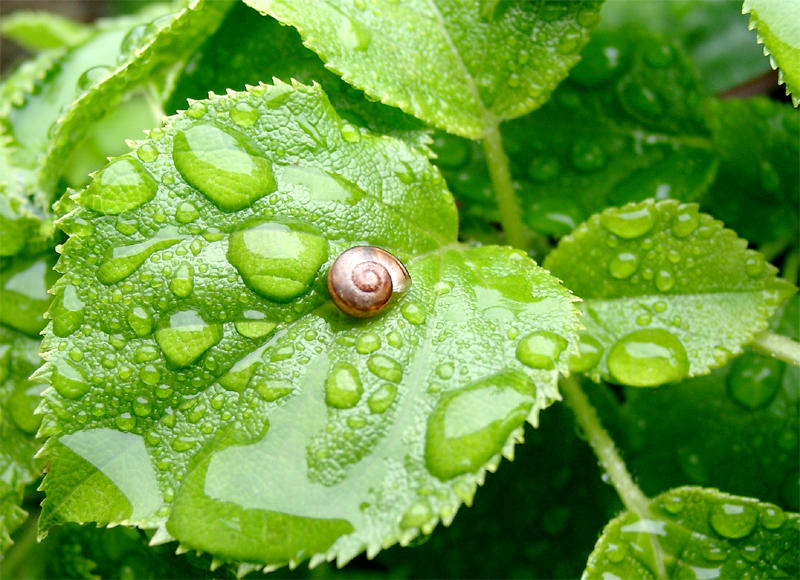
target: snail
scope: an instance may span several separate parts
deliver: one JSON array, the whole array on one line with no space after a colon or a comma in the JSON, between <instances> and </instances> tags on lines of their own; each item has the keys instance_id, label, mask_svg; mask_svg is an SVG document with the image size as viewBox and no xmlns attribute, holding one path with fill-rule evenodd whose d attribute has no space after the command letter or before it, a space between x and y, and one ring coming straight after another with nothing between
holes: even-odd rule
<instances>
[{"instance_id":1,"label":"snail","mask_svg":"<svg viewBox=\"0 0 800 580\"><path fill-rule=\"evenodd\" d=\"M333 301L340 310L353 317L364 318L375 316L384 310L394 294L406 291L411 286L411 278L405 266L392 254L380 248L372 246L357 246L347 250L338 256L331 266L328 276L328 288Z\"/></svg>"}]
</instances>

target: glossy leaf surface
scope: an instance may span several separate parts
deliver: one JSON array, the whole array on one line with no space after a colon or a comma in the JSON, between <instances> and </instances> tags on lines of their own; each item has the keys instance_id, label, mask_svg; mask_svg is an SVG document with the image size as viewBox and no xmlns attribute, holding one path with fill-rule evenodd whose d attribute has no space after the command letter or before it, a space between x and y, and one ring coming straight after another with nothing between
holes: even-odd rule
<instances>
[{"instance_id":1,"label":"glossy leaf surface","mask_svg":"<svg viewBox=\"0 0 800 580\"><path fill-rule=\"evenodd\" d=\"M651 500L649 519L641 519L629 511L609 522L589 559L583 578L658 578L659 559L668 577L678 578L739 577L796 577L800 571L800 514L784 512L777 506L750 498L730 495L713 489L684 486L667 492Z\"/></svg>"},{"instance_id":2,"label":"glossy leaf surface","mask_svg":"<svg viewBox=\"0 0 800 580\"><path fill-rule=\"evenodd\" d=\"M582 306L587 333L582 338L582 354L570 367L577 372L585 372L595 380L602 378L618 384L643 387L679 381L689 376L701 375L723 364L766 327L768 318L796 289L789 283L776 277L776 269L765 261L762 255L746 248L746 242L708 215L699 213L696 204L680 204L676 200L648 201L605 210L562 239L558 246L547 258L544 265L584 300Z\"/></svg>"},{"instance_id":3,"label":"glossy leaf surface","mask_svg":"<svg viewBox=\"0 0 800 580\"><path fill-rule=\"evenodd\" d=\"M542 105L555 87L578 60L578 54L598 20L599 2L588 1L574 2L463 2L451 0L417 0L398 3L388 0L367 3L360 0L328 2L269 0L248 0L248 4L298 29L307 46L318 53L327 66L341 75L343 79L384 102L393 105L439 128L473 139L481 138L486 128L500 121L520 116ZM402 33L398 34L398 22L402 22Z\"/></svg>"},{"instance_id":4,"label":"glossy leaf surface","mask_svg":"<svg viewBox=\"0 0 800 580\"><path fill-rule=\"evenodd\" d=\"M112 160L76 198L80 207L61 221L71 237L62 250L52 318L43 346L47 363L39 373L54 387L46 393L47 474L41 529L65 521L95 521L158 528L158 540L176 538L186 547L210 552L220 560L275 566L307 559L346 561L365 549L369 553L430 531L440 519L448 523L503 454L509 455L523 424L558 397L556 380L576 346L577 312L568 291L521 252L500 248L472 248L456 245L455 207L440 175L424 155L398 140L361 133L355 143L319 87L278 84L193 103L186 113L172 118L127 156ZM414 284L379 316L366 322L348 317L333 307L326 286L327 269L340 251L366 241L387 248L405 261Z\"/></svg>"},{"instance_id":5,"label":"glossy leaf surface","mask_svg":"<svg viewBox=\"0 0 800 580\"><path fill-rule=\"evenodd\" d=\"M758 43L764 45L764 54L770 56L770 63L773 68L779 68L779 82L786 84L786 95L791 94L794 106L800 105L800 98L797 93L800 89L800 5L794 2L773 2L769 0L744 0L742 12L750 15L750 27L755 28L758 34Z\"/></svg>"},{"instance_id":6,"label":"glossy leaf surface","mask_svg":"<svg viewBox=\"0 0 800 580\"><path fill-rule=\"evenodd\" d=\"M704 119L700 84L691 62L675 45L649 33L596 34L582 52L582 59L541 110L503 124L503 141L507 150L524 221L533 231L558 236L568 233L592 214L606 207L653 197L659 199L669 197L686 201L697 198L713 179L716 163L710 132ZM462 221L497 220L496 204L482 148L452 136L440 135L434 145L439 165L458 199L463 202Z\"/></svg>"}]
</instances>

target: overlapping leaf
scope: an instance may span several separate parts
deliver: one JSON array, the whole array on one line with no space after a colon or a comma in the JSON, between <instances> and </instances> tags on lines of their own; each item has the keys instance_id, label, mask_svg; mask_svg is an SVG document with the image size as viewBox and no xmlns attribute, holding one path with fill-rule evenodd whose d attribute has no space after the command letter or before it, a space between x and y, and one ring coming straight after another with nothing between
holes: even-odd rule
<instances>
[{"instance_id":1,"label":"overlapping leaf","mask_svg":"<svg viewBox=\"0 0 800 580\"><path fill-rule=\"evenodd\" d=\"M578 60L578 55L598 19L599 1L562 2L548 0L541 2L463 2L451 0L415 0L398 3L390 0L331 2L268 0L247 0L249 5L297 28L308 47L318 53L326 65L356 87L437 127L473 139L479 138L499 121L520 116L542 105L555 87Z\"/></svg>"},{"instance_id":2,"label":"overlapping leaf","mask_svg":"<svg viewBox=\"0 0 800 580\"><path fill-rule=\"evenodd\" d=\"M750 29L755 28L757 32L758 43L763 45L764 54L770 56L770 63L773 68L779 68L779 82L786 84L786 95L791 94L793 103L797 107L800 103L800 97L797 93L800 89L800 6L793 2L773 2L769 0L744 0L742 12L750 15Z\"/></svg>"},{"instance_id":3,"label":"overlapping leaf","mask_svg":"<svg viewBox=\"0 0 800 580\"><path fill-rule=\"evenodd\" d=\"M416 146L427 146L430 140L429 131L421 121L394 108L366 99L363 93L353 88L327 69L313 52L302 45L300 37L293 28L280 25L276 20L263 16L240 2L230 12L215 34L208 39L200 52L182 72L166 105L166 111L172 113L186 108L186 99L205 99L210 91L223 95L228 89L243 90L247 84L254 85L275 77L287 82L292 78L307 84L315 82L320 84L338 113L357 127L365 127L373 132L399 137Z\"/></svg>"},{"instance_id":4,"label":"overlapping leaf","mask_svg":"<svg viewBox=\"0 0 800 580\"><path fill-rule=\"evenodd\" d=\"M659 577L659 560L669 578L684 578L797 577L800 572L800 514L786 513L777 506L746 497L735 496L712 489L693 487L683 487L667 492L651 500L649 518L643 519L628 511L608 524L589 559L583 578L631 578L654 579Z\"/></svg>"},{"instance_id":5,"label":"overlapping leaf","mask_svg":"<svg viewBox=\"0 0 800 580\"><path fill-rule=\"evenodd\" d=\"M51 12L35 11L17 11L12 14L5 16L0 26L0 35L21 45L29 50L36 51L74 46L84 41L91 33L90 26Z\"/></svg>"},{"instance_id":6,"label":"overlapping leaf","mask_svg":"<svg viewBox=\"0 0 800 580\"><path fill-rule=\"evenodd\" d=\"M576 312L568 291L520 252L499 248L469 248L456 245L455 207L441 177L422 153L397 140L350 131L318 87L278 84L197 102L138 145L136 152L110 162L76 198L81 207L63 219L71 238L63 247L52 317L43 346L47 363L38 374L50 381L42 432L50 436L44 455L49 462L41 529L66 521L125 523L158 528L156 542L176 537L183 545L251 566L335 558L340 562L431 531L440 519L448 522L520 435L522 425L558 397L555 380L576 348ZM344 316L330 303L324 273L344 248L366 242L386 247L404 259L413 280L412 288L377 318L364 322Z\"/></svg>"},{"instance_id":7,"label":"overlapping leaf","mask_svg":"<svg viewBox=\"0 0 800 580\"><path fill-rule=\"evenodd\" d=\"M622 385L653 386L707 373L709 369L723 364L766 327L768 318L796 289L789 283L776 277L776 269L765 261L762 255L746 248L746 242L708 215L699 213L696 204L680 204L676 200L647 201L618 208L610 208L595 216L564 238L543 264L584 300L582 305L587 333L581 340L582 354L571 366L575 371L588 373L595 381L603 378Z\"/></svg>"},{"instance_id":8,"label":"overlapping leaf","mask_svg":"<svg viewBox=\"0 0 800 580\"><path fill-rule=\"evenodd\" d=\"M607 207L650 197L694 200L711 182L716 166L711 136L703 115L701 87L693 66L675 45L650 33L596 34L582 52L582 60L539 112L503 124L503 139L511 161L511 169L526 224L537 232L560 236L569 232L590 215ZM497 219L496 203L481 148L456 137L442 135L436 142L437 161L456 196L464 202L462 221Z\"/></svg>"}]
</instances>

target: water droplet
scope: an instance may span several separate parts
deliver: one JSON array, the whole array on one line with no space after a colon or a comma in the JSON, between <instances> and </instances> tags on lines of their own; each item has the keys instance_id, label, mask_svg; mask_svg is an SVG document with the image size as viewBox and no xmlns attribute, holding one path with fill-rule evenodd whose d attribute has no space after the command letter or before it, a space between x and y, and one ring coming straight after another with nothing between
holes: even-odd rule
<instances>
[{"instance_id":1,"label":"water droplet","mask_svg":"<svg viewBox=\"0 0 800 580\"><path fill-rule=\"evenodd\" d=\"M642 326L646 326L650 324L652 320L652 316L647 312L645 312L637 316L636 321L637 325Z\"/></svg>"},{"instance_id":2,"label":"water droplet","mask_svg":"<svg viewBox=\"0 0 800 580\"><path fill-rule=\"evenodd\" d=\"M609 45L603 46L597 43L590 43L584 51L581 60L570 73L570 79L586 88L592 88L601 84L613 77L619 69L620 61L620 49Z\"/></svg>"},{"instance_id":3,"label":"water droplet","mask_svg":"<svg viewBox=\"0 0 800 580\"><path fill-rule=\"evenodd\" d=\"M328 257L328 241L310 228L296 224L290 225L274 222L265 222L231 234L227 256L228 261L238 270L244 281L253 291L267 299L283 303L291 300L308 291L319 269Z\"/></svg>"},{"instance_id":4,"label":"water droplet","mask_svg":"<svg viewBox=\"0 0 800 580\"><path fill-rule=\"evenodd\" d=\"M175 135L173 143L173 159L177 170L186 181L201 192L223 211L230 212L244 209L265 195L275 190L275 182L272 171L272 164L246 138L208 123L195 125Z\"/></svg>"},{"instance_id":5,"label":"water droplet","mask_svg":"<svg viewBox=\"0 0 800 580\"><path fill-rule=\"evenodd\" d=\"M158 156L158 151L155 146L150 143L143 143L136 151L137 157L144 162L151 162L155 160Z\"/></svg>"},{"instance_id":6,"label":"water droplet","mask_svg":"<svg viewBox=\"0 0 800 580\"><path fill-rule=\"evenodd\" d=\"M662 313L666 311L667 307L667 305L665 301L659 300L660 301L656 301L653 305L653 310L657 313Z\"/></svg>"},{"instance_id":7,"label":"water droplet","mask_svg":"<svg viewBox=\"0 0 800 580\"><path fill-rule=\"evenodd\" d=\"M671 47L667 44L656 42L647 42L643 49L645 63L654 68L664 68L670 65L673 60L673 52Z\"/></svg>"},{"instance_id":8,"label":"water droplet","mask_svg":"<svg viewBox=\"0 0 800 580\"><path fill-rule=\"evenodd\" d=\"M592 143L583 141L576 141L571 148L571 161L574 167L579 170L585 172L593 172L601 169L605 167L607 162L606 155L601 146L596 143Z\"/></svg>"},{"instance_id":9,"label":"water droplet","mask_svg":"<svg viewBox=\"0 0 800 580\"><path fill-rule=\"evenodd\" d=\"M662 506L666 512L670 514L675 515L682 512L685 508L685 504L682 497L675 495L670 495L662 499Z\"/></svg>"},{"instance_id":10,"label":"water droplet","mask_svg":"<svg viewBox=\"0 0 800 580\"><path fill-rule=\"evenodd\" d=\"M633 239L642 236L652 229L656 220L656 210L651 204L634 204L620 209L605 210L600 217L600 221L603 227L613 234L626 239Z\"/></svg>"},{"instance_id":11,"label":"water droplet","mask_svg":"<svg viewBox=\"0 0 800 580\"><path fill-rule=\"evenodd\" d=\"M674 264L678 264L681 260L682 256L677 250L673 249L669 249L667 252L667 258L670 263Z\"/></svg>"},{"instance_id":12,"label":"water droplet","mask_svg":"<svg viewBox=\"0 0 800 580\"><path fill-rule=\"evenodd\" d=\"M397 383L402 379L402 368L398 362L391 358L383 355L374 355L368 360L367 365L370 371L377 376L385 380Z\"/></svg>"},{"instance_id":13,"label":"water droplet","mask_svg":"<svg viewBox=\"0 0 800 580\"><path fill-rule=\"evenodd\" d=\"M53 319L53 332L56 336L63 337L69 336L83 324L84 318L84 308L85 304L78 296L76 287L72 284L68 284L58 291L51 307L51 315Z\"/></svg>"},{"instance_id":14,"label":"water droplet","mask_svg":"<svg viewBox=\"0 0 800 580\"><path fill-rule=\"evenodd\" d=\"M97 271L97 278L104 284L109 285L121 281L132 274L155 252L175 245L180 240L157 237L138 243L109 248L103 261Z\"/></svg>"},{"instance_id":15,"label":"water droplet","mask_svg":"<svg viewBox=\"0 0 800 580\"><path fill-rule=\"evenodd\" d=\"M103 65L99 65L90 68L83 72L79 77L77 82L77 86L80 91L87 91L97 84L108 78L111 75L112 71L109 67Z\"/></svg>"},{"instance_id":16,"label":"water droplet","mask_svg":"<svg viewBox=\"0 0 800 580\"><path fill-rule=\"evenodd\" d=\"M740 550L746 561L753 562L753 563L757 562L761 559L762 551L761 547L758 545L747 545L740 548Z\"/></svg>"},{"instance_id":17,"label":"water droplet","mask_svg":"<svg viewBox=\"0 0 800 580\"><path fill-rule=\"evenodd\" d=\"M183 298L189 296L193 290L193 267L189 264L184 263L179 266L174 275L169 282L169 288L175 296Z\"/></svg>"},{"instance_id":18,"label":"water droplet","mask_svg":"<svg viewBox=\"0 0 800 580\"><path fill-rule=\"evenodd\" d=\"M533 158L528 167L528 174L534 181L541 182L546 182L551 180L557 176L560 172L560 163L556 157L549 155L541 155Z\"/></svg>"},{"instance_id":19,"label":"water droplet","mask_svg":"<svg viewBox=\"0 0 800 580\"><path fill-rule=\"evenodd\" d=\"M785 367L784 363L776 360L751 353L745 353L734 361L727 377L727 384L728 392L732 399L745 408L752 410L763 408L769 404L781 388L783 374Z\"/></svg>"},{"instance_id":20,"label":"water droplet","mask_svg":"<svg viewBox=\"0 0 800 580\"><path fill-rule=\"evenodd\" d=\"M346 142L351 143L356 143L360 141L361 137L360 130L356 127L348 123L344 123L340 130L342 137Z\"/></svg>"},{"instance_id":21,"label":"water droplet","mask_svg":"<svg viewBox=\"0 0 800 580\"><path fill-rule=\"evenodd\" d=\"M611 276L617 279L624 279L629 277L637 270L639 262L638 256L630 252L621 252L614 257L609 264L609 272Z\"/></svg>"},{"instance_id":22,"label":"water droplet","mask_svg":"<svg viewBox=\"0 0 800 580\"><path fill-rule=\"evenodd\" d=\"M560 37L556 49L559 54L566 55L575 53L580 49L582 42L582 34L580 30L569 30Z\"/></svg>"},{"instance_id":23,"label":"water droplet","mask_svg":"<svg viewBox=\"0 0 800 580\"><path fill-rule=\"evenodd\" d=\"M433 515L430 504L427 499L422 499L413 503L403 516L400 522L400 527L403 529L416 528L420 527L431 519Z\"/></svg>"},{"instance_id":24,"label":"water droplet","mask_svg":"<svg viewBox=\"0 0 800 580\"><path fill-rule=\"evenodd\" d=\"M188 309L170 314L162 318L155 333L155 339L168 361L178 367L188 366L221 340L222 336L222 325L208 323L196 310Z\"/></svg>"},{"instance_id":25,"label":"water droplet","mask_svg":"<svg viewBox=\"0 0 800 580\"><path fill-rule=\"evenodd\" d=\"M387 341L390 346L397 348L401 348L403 345L403 339L401 334L396 331L391 331L387 336Z\"/></svg>"},{"instance_id":26,"label":"water droplet","mask_svg":"<svg viewBox=\"0 0 800 580\"><path fill-rule=\"evenodd\" d=\"M606 544L605 555L611 563L618 563L622 562L625 558L627 550L626 544L622 542L616 543L610 543L610 542Z\"/></svg>"},{"instance_id":27,"label":"water droplet","mask_svg":"<svg viewBox=\"0 0 800 580\"><path fill-rule=\"evenodd\" d=\"M130 431L135 428L136 424L136 418L132 416L128 413L123 413L115 418L115 423L119 430L125 432Z\"/></svg>"},{"instance_id":28,"label":"water droplet","mask_svg":"<svg viewBox=\"0 0 800 580\"><path fill-rule=\"evenodd\" d=\"M145 24L139 24L130 29L130 31L125 35L120 44L120 52L124 54L129 53L143 45L145 39L151 31L151 28Z\"/></svg>"},{"instance_id":29,"label":"water droplet","mask_svg":"<svg viewBox=\"0 0 800 580\"><path fill-rule=\"evenodd\" d=\"M380 338L376 335L371 333L368 333L361 336L356 343L356 349L359 354L369 354L380 348L381 344Z\"/></svg>"},{"instance_id":30,"label":"water droplet","mask_svg":"<svg viewBox=\"0 0 800 580\"><path fill-rule=\"evenodd\" d=\"M337 363L331 370L326 380L325 387L326 387L325 396L326 403L330 406L339 409L346 409L354 407L359 401L363 392L361 381L357 370L351 365L347 363Z\"/></svg>"},{"instance_id":31,"label":"water droplet","mask_svg":"<svg viewBox=\"0 0 800 580\"><path fill-rule=\"evenodd\" d=\"M134 414L141 417L145 417L149 416L152 411L152 405L151 401L147 398L142 396L138 396L134 401L132 407Z\"/></svg>"},{"instance_id":32,"label":"water droplet","mask_svg":"<svg viewBox=\"0 0 800 580\"><path fill-rule=\"evenodd\" d=\"M699 217L696 206L690 205L682 205L677 210L671 222L671 230L673 235L678 238L685 238L695 232L699 224Z\"/></svg>"},{"instance_id":33,"label":"water droplet","mask_svg":"<svg viewBox=\"0 0 800 580\"><path fill-rule=\"evenodd\" d=\"M414 302L408 302L403 306L401 310L403 317L411 323L416 325L423 324L426 318L426 313L420 305Z\"/></svg>"},{"instance_id":34,"label":"water droplet","mask_svg":"<svg viewBox=\"0 0 800 580\"><path fill-rule=\"evenodd\" d=\"M77 399L81 397L90 390L90 385L80 370L65 361L58 361L53 366L49 380L54 389L63 397L69 399Z\"/></svg>"},{"instance_id":35,"label":"water droplet","mask_svg":"<svg viewBox=\"0 0 800 580\"><path fill-rule=\"evenodd\" d=\"M675 279L673 275L670 271L666 270L659 270L655 276L655 284L657 289L661 292L666 292L670 290L674 285Z\"/></svg>"},{"instance_id":36,"label":"water droplet","mask_svg":"<svg viewBox=\"0 0 800 580\"><path fill-rule=\"evenodd\" d=\"M265 314L261 312L253 310L248 310L243 313L241 319L234 322L234 326L238 333L246 338L261 338L272 332L278 323L265 319Z\"/></svg>"},{"instance_id":37,"label":"water droplet","mask_svg":"<svg viewBox=\"0 0 800 580\"><path fill-rule=\"evenodd\" d=\"M710 510L709 520L712 528L719 534L725 538L734 539L744 538L752 532L755 527L758 517L758 513L755 507L747 504L715 503Z\"/></svg>"},{"instance_id":38,"label":"water droplet","mask_svg":"<svg viewBox=\"0 0 800 580\"><path fill-rule=\"evenodd\" d=\"M765 268L765 261L763 257L760 253L750 250L746 251L745 265L745 271L748 276L755 278L762 274Z\"/></svg>"},{"instance_id":39,"label":"water droplet","mask_svg":"<svg viewBox=\"0 0 800 580\"><path fill-rule=\"evenodd\" d=\"M569 364L570 372L577 373L585 372L595 367L599 361L604 350L603 346L597 339L590 335L585 334L580 336L579 349L579 353L570 357Z\"/></svg>"},{"instance_id":40,"label":"water droplet","mask_svg":"<svg viewBox=\"0 0 800 580\"><path fill-rule=\"evenodd\" d=\"M157 191L157 182L136 159L124 157L112 162L96 174L89 186L78 195L79 203L92 210L107 215L116 215L138 207L154 198Z\"/></svg>"},{"instance_id":41,"label":"water droplet","mask_svg":"<svg viewBox=\"0 0 800 580\"><path fill-rule=\"evenodd\" d=\"M243 127L251 127L259 117L259 111L247 103L243 102L239 102L230 110L229 115L232 121L236 124Z\"/></svg>"},{"instance_id":42,"label":"water droplet","mask_svg":"<svg viewBox=\"0 0 800 580\"><path fill-rule=\"evenodd\" d=\"M454 366L450 362L445 362L437 366L436 373L441 379L446 380L450 379L454 372Z\"/></svg>"},{"instance_id":43,"label":"water droplet","mask_svg":"<svg viewBox=\"0 0 800 580\"><path fill-rule=\"evenodd\" d=\"M186 115L195 120L202 118L206 114L207 110L206 104L200 101L195 101L190 103L188 108L186 111Z\"/></svg>"},{"instance_id":44,"label":"water droplet","mask_svg":"<svg viewBox=\"0 0 800 580\"><path fill-rule=\"evenodd\" d=\"M627 110L635 116L642 117L646 120L657 118L663 113L663 106L657 94L647 87L635 80L631 80L623 85L620 91L620 97L623 104Z\"/></svg>"},{"instance_id":45,"label":"water droplet","mask_svg":"<svg viewBox=\"0 0 800 580\"><path fill-rule=\"evenodd\" d=\"M516 350L516 356L519 361L532 368L543 369L554 369L558 360L560 355L567 346L567 341L562 337L555 333L548 331L537 331L529 334L519 341Z\"/></svg>"},{"instance_id":46,"label":"water droplet","mask_svg":"<svg viewBox=\"0 0 800 580\"><path fill-rule=\"evenodd\" d=\"M779 529L785 520L785 514L781 508L772 504L761 504L760 509L760 516L759 521L764 528L770 530Z\"/></svg>"},{"instance_id":47,"label":"water droplet","mask_svg":"<svg viewBox=\"0 0 800 580\"><path fill-rule=\"evenodd\" d=\"M425 457L426 465L431 474L443 481L448 480L465 473L476 472L501 450L512 432L524 423L535 400L536 386L523 372L507 371L476 382L459 390L448 392L442 395L429 420L426 436Z\"/></svg>"},{"instance_id":48,"label":"water droplet","mask_svg":"<svg viewBox=\"0 0 800 580\"><path fill-rule=\"evenodd\" d=\"M268 402L272 402L293 392L294 388L292 384L286 381L278 380L263 380L258 382L253 386L261 398Z\"/></svg>"},{"instance_id":49,"label":"water droplet","mask_svg":"<svg viewBox=\"0 0 800 580\"><path fill-rule=\"evenodd\" d=\"M690 369L685 349L677 337L665 329L641 329L628 334L615 343L608 354L608 365L611 375L622 384L633 386L655 386L684 379Z\"/></svg>"},{"instance_id":50,"label":"water droplet","mask_svg":"<svg viewBox=\"0 0 800 580\"><path fill-rule=\"evenodd\" d=\"M140 306L136 306L132 308L127 317L128 322L131 328L138 337L144 337L149 335L152 330L154 321L151 312Z\"/></svg>"},{"instance_id":51,"label":"water droplet","mask_svg":"<svg viewBox=\"0 0 800 580\"><path fill-rule=\"evenodd\" d=\"M336 29L339 40L344 46L349 51L357 50L362 51L367 49L370 43L371 37L371 31L364 25L360 22L343 14L339 24Z\"/></svg>"},{"instance_id":52,"label":"water droplet","mask_svg":"<svg viewBox=\"0 0 800 580\"><path fill-rule=\"evenodd\" d=\"M382 413L387 410L396 397L397 391L397 387L390 383L384 383L368 398L368 407L372 413Z\"/></svg>"},{"instance_id":53,"label":"water droplet","mask_svg":"<svg viewBox=\"0 0 800 580\"><path fill-rule=\"evenodd\" d=\"M338 202L354 204L360 200L365 194L358 186L338 174L326 172L312 167L288 166L281 166L278 178L283 190L287 190L293 199L302 199L302 196L306 196L311 200L319 202Z\"/></svg>"},{"instance_id":54,"label":"water droplet","mask_svg":"<svg viewBox=\"0 0 800 580\"><path fill-rule=\"evenodd\" d=\"M176 210L175 217L179 223L186 224L196 220L199 216L199 212L195 206L191 203L185 201L180 203Z\"/></svg>"},{"instance_id":55,"label":"water droplet","mask_svg":"<svg viewBox=\"0 0 800 580\"><path fill-rule=\"evenodd\" d=\"M153 386L157 384L161 377L160 373L157 368L153 365L146 365L140 369L139 373L139 377L142 382L147 385Z\"/></svg>"}]
</instances>

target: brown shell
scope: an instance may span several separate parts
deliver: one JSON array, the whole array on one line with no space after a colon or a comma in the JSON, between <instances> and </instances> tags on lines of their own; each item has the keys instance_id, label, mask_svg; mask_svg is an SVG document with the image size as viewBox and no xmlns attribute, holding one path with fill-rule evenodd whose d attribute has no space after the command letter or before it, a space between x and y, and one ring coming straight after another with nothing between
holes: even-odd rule
<instances>
[{"instance_id":1,"label":"brown shell","mask_svg":"<svg viewBox=\"0 0 800 580\"><path fill-rule=\"evenodd\" d=\"M328 276L328 289L335 304L344 312L353 317L364 318L378 315L389 302L394 293L404 292L410 287L411 279L404 265L392 254L380 248L372 246L357 246L347 250L337 257L330 269Z\"/></svg>"}]
</instances>

